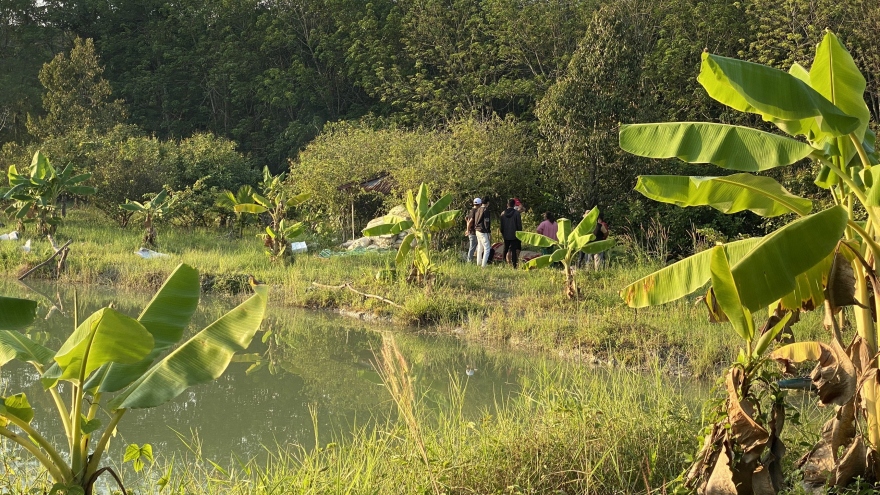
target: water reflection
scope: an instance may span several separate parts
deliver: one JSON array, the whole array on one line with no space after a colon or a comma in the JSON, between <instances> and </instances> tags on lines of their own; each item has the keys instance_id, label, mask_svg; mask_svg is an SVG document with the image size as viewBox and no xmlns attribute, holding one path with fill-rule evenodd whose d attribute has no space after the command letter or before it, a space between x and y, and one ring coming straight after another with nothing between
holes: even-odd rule
<instances>
[{"instance_id":1,"label":"water reflection","mask_svg":"<svg viewBox=\"0 0 880 495\"><path fill-rule=\"evenodd\" d=\"M111 456L118 457L127 443L151 443L156 451L164 455L186 452L185 441L209 458L228 458L233 451L241 458L260 457L267 448L293 443L311 449L316 436L312 410L316 416L319 442L331 442L373 419L384 420L394 409L373 365L373 351L381 346L381 334L373 327L331 314L272 308L268 317L248 351L235 359L223 377L213 383L193 387L166 405L153 409L128 411L111 446ZM517 353L492 351L441 336L419 335L397 329L398 345L410 363L417 391L429 409L449 405L450 387L466 389L463 412L475 417L519 388L519 378L532 358ZM46 285L24 287L3 282L0 294L40 300L40 320L28 333L49 348L57 349L73 328L74 294L69 288ZM0 369L0 390L9 393L24 391L37 411L34 426L59 438L63 428L54 416L54 405L38 384L38 375L27 365L12 363ZM92 287L75 295L81 319L108 304L135 318L148 301L148 296ZM203 299L189 332L199 330L239 302L229 299Z\"/></svg>"}]
</instances>

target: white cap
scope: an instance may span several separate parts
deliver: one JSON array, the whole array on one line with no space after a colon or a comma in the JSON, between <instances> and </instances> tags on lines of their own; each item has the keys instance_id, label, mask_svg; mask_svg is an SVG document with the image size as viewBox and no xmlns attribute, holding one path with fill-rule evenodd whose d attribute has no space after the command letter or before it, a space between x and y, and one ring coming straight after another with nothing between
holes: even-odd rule
<instances>
[{"instance_id":1,"label":"white cap","mask_svg":"<svg viewBox=\"0 0 880 495\"><path fill-rule=\"evenodd\" d=\"M473 204L478 205L482 204L482 202L480 198L476 198L473 200Z\"/></svg>"}]
</instances>

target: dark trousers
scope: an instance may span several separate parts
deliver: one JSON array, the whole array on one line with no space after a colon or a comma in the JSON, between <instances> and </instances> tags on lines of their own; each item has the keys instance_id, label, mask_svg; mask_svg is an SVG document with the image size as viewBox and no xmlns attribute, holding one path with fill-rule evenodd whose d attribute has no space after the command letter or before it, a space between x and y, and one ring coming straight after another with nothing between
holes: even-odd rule
<instances>
[{"instance_id":1,"label":"dark trousers","mask_svg":"<svg viewBox=\"0 0 880 495\"><path fill-rule=\"evenodd\" d=\"M515 268L517 267L519 254L521 250L521 241L518 239L509 240L505 239L504 242L504 259Z\"/></svg>"}]
</instances>

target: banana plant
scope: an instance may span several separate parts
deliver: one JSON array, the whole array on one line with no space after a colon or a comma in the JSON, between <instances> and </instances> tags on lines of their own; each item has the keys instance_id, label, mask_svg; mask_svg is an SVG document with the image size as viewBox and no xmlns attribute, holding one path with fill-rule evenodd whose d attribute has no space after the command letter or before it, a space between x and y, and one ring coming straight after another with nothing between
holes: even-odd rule
<instances>
[{"instance_id":1,"label":"banana plant","mask_svg":"<svg viewBox=\"0 0 880 495\"><path fill-rule=\"evenodd\" d=\"M174 202L165 189L163 189L151 199L142 203L135 201L126 200L124 204L118 205L122 209L143 217L144 221L144 236L141 242L144 246L155 247L159 247L159 234L156 230L155 220L163 217L168 214L174 206Z\"/></svg>"},{"instance_id":2,"label":"banana plant","mask_svg":"<svg viewBox=\"0 0 880 495\"><path fill-rule=\"evenodd\" d=\"M263 241L269 255L273 259L282 259L290 255L290 240L303 232L305 226L300 222L290 224L286 218L288 209L301 205L311 197L309 193L293 194L286 183L286 172L273 177L266 166L263 172L263 180L260 186L261 193L253 193L249 202L235 204L233 208L236 213L245 213L257 215L266 213L270 218L270 223L265 229L265 233L257 234Z\"/></svg>"},{"instance_id":3,"label":"banana plant","mask_svg":"<svg viewBox=\"0 0 880 495\"><path fill-rule=\"evenodd\" d=\"M384 223L365 229L361 232L366 236L394 235L407 232L398 250L394 263L399 268L407 265L408 255L413 254L407 281L423 284L430 288L433 283L436 267L432 259L431 241L432 233L452 228L460 210L446 210L452 201L452 196L448 194L431 204L429 190L426 184L422 183L416 196L408 189L405 206L410 218L405 218L391 214L384 216Z\"/></svg>"},{"instance_id":4,"label":"banana plant","mask_svg":"<svg viewBox=\"0 0 880 495\"><path fill-rule=\"evenodd\" d=\"M82 184L92 176L87 173L74 175L73 165L69 164L59 173L51 164L48 158L38 150L33 157L29 171L20 173L14 165L10 166L7 174L9 186L2 197L13 201L6 210L7 216L23 224L35 221L42 234L54 234L58 227L63 221L65 210L63 203L59 208L59 197L70 194L85 196L94 194L96 189Z\"/></svg>"},{"instance_id":5,"label":"banana plant","mask_svg":"<svg viewBox=\"0 0 880 495\"><path fill-rule=\"evenodd\" d=\"M719 177L641 176L635 189L650 198L684 207L709 206L729 214L747 210L766 217L792 215L798 218L762 239L751 239L723 245L744 307L753 312L768 308L772 311L826 309L827 326L841 323L842 313L829 314L828 286L838 249L852 252L847 262L853 274L853 309L858 338L850 347L864 348L866 359L858 359L851 378L836 376L839 380L859 380L862 399L851 406L868 420L859 424L868 458L879 459L880 433L880 377L876 362L878 326L871 308L880 303L880 291L869 290L869 281L876 278L876 264L880 256L880 171L873 132L869 128L870 113L864 99L866 82L849 53L832 32L826 32L809 70L797 64L786 71L704 52L698 81L711 97L730 108L757 115L778 129L778 133L717 123L681 122L623 125L620 130L620 147L634 154L652 158L676 158L689 163L706 163L741 173ZM622 289L621 296L632 308L660 304L684 297L710 280L711 255L703 252L660 270ZM813 202L793 195L773 179L753 174L807 160L816 164L816 184L828 190L835 206L813 214ZM846 347L835 331L831 347L812 346L810 352L783 352L777 357L796 361L819 356L821 365L854 361L837 351ZM839 473L845 459L835 449L825 448L820 460ZM880 480L880 473L865 468L856 474L866 479ZM828 477L840 485L856 475ZM865 223L855 217L861 209L868 216ZM826 375L815 373L817 383Z\"/></svg>"},{"instance_id":6,"label":"banana plant","mask_svg":"<svg viewBox=\"0 0 880 495\"><path fill-rule=\"evenodd\" d=\"M238 237L242 235L245 225L245 217L242 212L235 211L236 206L242 204L253 204L255 191L251 185L242 185L234 194L232 191L226 190L218 194L215 204L219 207L232 211L235 215L238 226Z\"/></svg>"},{"instance_id":7,"label":"banana plant","mask_svg":"<svg viewBox=\"0 0 880 495\"><path fill-rule=\"evenodd\" d=\"M579 293L571 266L579 253L590 254L597 254L611 248L615 240L609 239L593 242L595 238L594 233L599 215L598 207L594 207L582 220L575 229L571 229L571 220L563 218L557 220L558 230L557 235L559 240L555 240L540 234L522 231L516 233L518 239L526 244L542 248L556 248L552 253L535 258L525 264L526 269L532 269L548 267L555 263L561 263L565 274L565 294L569 299L577 297Z\"/></svg>"},{"instance_id":8,"label":"banana plant","mask_svg":"<svg viewBox=\"0 0 880 495\"><path fill-rule=\"evenodd\" d=\"M132 318L109 307L99 310L81 322L75 321L75 329L57 351L46 348L18 331L34 320L36 302L0 296L0 366L14 359L31 364L40 376L43 387L51 397L65 433L66 445L56 445L46 433L38 431L34 419L44 411L34 410L24 392L0 398L0 434L27 451L49 474L55 483L53 492L91 494L97 478L105 472L116 475L101 462L117 426L128 410L157 407L176 397L191 386L212 381L221 376L236 352L246 349L264 318L268 294L268 286L254 285L255 294L183 343L178 345L198 305L200 287L198 272L190 266L179 265L139 316ZM62 399L62 389L71 390L70 402Z\"/></svg>"}]
</instances>

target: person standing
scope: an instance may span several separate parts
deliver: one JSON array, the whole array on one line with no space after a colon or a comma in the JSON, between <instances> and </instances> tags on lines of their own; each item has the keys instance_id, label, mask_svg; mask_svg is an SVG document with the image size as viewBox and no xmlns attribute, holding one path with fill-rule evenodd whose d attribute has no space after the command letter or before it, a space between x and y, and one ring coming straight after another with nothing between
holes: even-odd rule
<instances>
[{"instance_id":1,"label":"person standing","mask_svg":"<svg viewBox=\"0 0 880 495\"><path fill-rule=\"evenodd\" d=\"M516 199L510 199L506 210L501 214L500 221L500 228L502 237L504 241L504 258L508 264L517 269L519 255L521 248L521 242L516 236L516 232L522 230L522 223L520 211L516 207Z\"/></svg>"},{"instance_id":2,"label":"person standing","mask_svg":"<svg viewBox=\"0 0 880 495\"><path fill-rule=\"evenodd\" d=\"M608 239L609 231L607 223L604 220L603 215L600 211L594 231L595 241L600 241ZM605 259L605 254L604 251L592 255L595 270L599 270L604 265Z\"/></svg>"},{"instance_id":3,"label":"person standing","mask_svg":"<svg viewBox=\"0 0 880 495\"><path fill-rule=\"evenodd\" d=\"M558 235L558 226L556 222L556 218L554 214L550 212L543 212L543 220L537 228L536 232L539 234L558 242L557 233ZM543 254L550 254L553 249L552 247L542 248Z\"/></svg>"},{"instance_id":4,"label":"person standing","mask_svg":"<svg viewBox=\"0 0 880 495\"><path fill-rule=\"evenodd\" d=\"M490 216L488 210L488 204L482 200L480 205L476 210L474 214L474 228L477 239L478 245L476 252L477 266L485 267L488 263L491 249L490 238Z\"/></svg>"},{"instance_id":5,"label":"person standing","mask_svg":"<svg viewBox=\"0 0 880 495\"><path fill-rule=\"evenodd\" d=\"M469 245L466 260L469 264L474 259L477 252L478 242L475 227L475 219L477 210L479 209L482 203L481 198L475 198L473 201L473 208L466 213L465 218L466 225L465 234L469 240Z\"/></svg>"}]
</instances>

